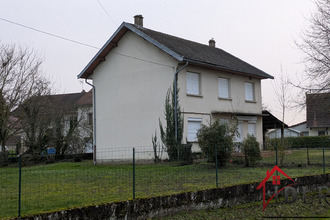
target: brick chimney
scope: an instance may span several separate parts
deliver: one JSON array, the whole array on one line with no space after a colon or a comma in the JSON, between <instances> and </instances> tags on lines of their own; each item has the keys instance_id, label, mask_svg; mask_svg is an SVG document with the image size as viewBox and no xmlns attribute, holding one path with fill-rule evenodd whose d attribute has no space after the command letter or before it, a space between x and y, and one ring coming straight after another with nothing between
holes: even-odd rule
<instances>
[{"instance_id":1,"label":"brick chimney","mask_svg":"<svg viewBox=\"0 0 330 220\"><path fill-rule=\"evenodd\" d=\"M135 15L134 18L134 23L135 25L139 25L139 26L143 27L143 16L141 15Z\"/></svg>"},{"instance_id":2,"label":"brick chimney","mask_svg":"<svg viewBox=\"0 0 330 220\"><path fill-rule=\"evenodd\" d=\"M215 43L216 43L214 39L213 38L209 40L209 46L215 48Z\"/></svg>"}]
</instances>

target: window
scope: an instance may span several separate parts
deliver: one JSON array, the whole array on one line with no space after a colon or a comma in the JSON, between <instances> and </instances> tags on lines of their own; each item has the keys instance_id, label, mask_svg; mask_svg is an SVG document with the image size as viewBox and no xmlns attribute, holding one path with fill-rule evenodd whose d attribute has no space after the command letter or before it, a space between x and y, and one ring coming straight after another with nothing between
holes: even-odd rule
<instances>
[{"instance_id":1,"label":"window","mask_svg":"<svg viewBox=\"0 0 330 220\"><path fill-rule=\"evenodd\" d=\"M196 142L197 140L197 133L201 126L202 119L200 118L188 118L188 141L191 142Z\"/></svg>"},{"instance_id":2,"label":"window","mask_svg":"<svg viewBox=\"0 0 330 220\"><path fill-rule=\"evenodd\" d=\"M248 134L250 134L252 136L256 137L256 136L255 129L256 131L255 126L256 126L255 123L249 123L248 126Z\"/></svg>"},{"instance_id":3,"label":"window","mask_svg":"<svg viewBox=\"0 0 330 220\"><path fill-rule=\"evenodd\" d=\"M88 113L88 125L93 125L93 113Z\"/></svg>"},{"instance_id":4,"label":"window","mask_svg":"<svg viewBox=\"0 0 330 220\"><path fill-rule=\"evenodd\" d=\"M199 75L200 74L196 73L187 72L187 94L194 95L200 95L199 80Z\"/></svg>"},{"instance_id":5,"label":"window","mask_svg":"<svg viewBox=\"0 0 330 220\"><path fill-rule=\"evenodd\" d=\"M237 133L235 135L235 142L241 142L243 141L242 122L239 122L237 126Z\"/></svg>"},{"instance_id":6,"label":"window","mask_svg":"<svg viewBox=\"0 0 330 220\"><path fill-rule=\"evenodd\" d=\"M245 100L248 101L254 101L254 84L252 83L246 82L245 85Z\"/></svg>"},{"instance_id":7,"label":"window","mask_svg":"<svg viewBox=\"0 0 330 220\"><path fill-rule=\"evenodd\" d=\"M229 79L223 78L218 78L218 94L219 98L222 98L229 99Z\"/></svg>"},{"instance_id":8,"label":"window","mask_svg":"<svg viewBox=\"0 0 330 220\"><path fill-rule=\"evenodd\" d=\"M229 119L220 119L220 123L221 125L228 124L229 124Z\"/></svg>"},{"instance_id":9,"label":"window","mask_svg":"<svg viewBox=\"0 0 330 220\"><path fill-rule=\"evenodd\" d=\"M78 119L77 121L77 116L71 116L70 119L70 129L74 129L77 125Z\"/></svg>"}]
</instances>

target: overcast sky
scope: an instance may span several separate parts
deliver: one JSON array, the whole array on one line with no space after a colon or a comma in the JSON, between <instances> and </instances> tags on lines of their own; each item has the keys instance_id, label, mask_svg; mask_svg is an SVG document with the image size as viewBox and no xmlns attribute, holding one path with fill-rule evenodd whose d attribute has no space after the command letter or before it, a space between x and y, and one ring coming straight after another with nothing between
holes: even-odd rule
<instances>
[{"instance_id":1,"label":"overcast sky","mask_svg":"<svg viewBox=\"0 0 330 220\"><path fill-rule=\"evenodd\" d=\"M301 31L307 24L306 20L315 7L311 0L211 0L204 1L196 0L132 0L128 1L90 0L0 0L0 42L5 43L14 43L36 49L44 59L43 68L44 74L52 80L58 93L80 92L82 89L89 90L89 86L78 81L77 76L96 53L98 49L48 35L7 22L13 22L55 35L99 48L107 41L123 21L134 23L133 16L141 13L144 18L144 26L148 28L201 43L208 44L209 39L214 38L217 46L277 78L282 70L283 74L288 75L293 81L305 70L302 62L303 54L296 47L294 41L300 39L299 35ZM281 108L276 107L276 98L272 84L272 80L262 80L263 103L274 114L280 118ZM291 125L305 120L305 112L297 113L292 109L285 122Z\"/></svg>"}]
</instances>

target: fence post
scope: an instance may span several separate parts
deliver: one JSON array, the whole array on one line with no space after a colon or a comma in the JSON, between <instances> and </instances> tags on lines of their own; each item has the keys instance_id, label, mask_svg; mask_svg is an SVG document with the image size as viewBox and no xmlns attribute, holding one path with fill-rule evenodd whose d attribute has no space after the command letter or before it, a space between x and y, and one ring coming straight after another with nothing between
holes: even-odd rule
<instances>
[{"instance_id":1,"label":"fence post","mask_svg":"<svg viewBox=\"0 0 330 220\"><path fill-rule=\"evenodd\" d=\"M276 147L276 167L278 164L278 146L277 142L275 143Z\"/></svg>"},{"instance_id":2,"label":"fence post","mask_svg":"<svg viewBox=\"0 0 330 220\"><path fill-rule=\"evenodd\" d=\"M22 157L20 154L19 159L19 183L18 198L18 217L21 217L21 175L22 161Z\"/></svg>"},{"instance_id":3,"label":"fence post","mask_svg":"<svg viewBox=\"0 0 330 220\"><path fill-rule=\"evenodd\" d=\"M216 170L216 187L218 187L218 165L217 150L217 145L213 145L215 146L215 156Z\"/></svg>"},{"instance_id":4,"label":"fence post","mask_svg":"<svg viewBox=\"0 0 330 220\"><path fill-rule=\"evenodd\" d=\"M135 148L133 148L133 199L135 199Z\"/></svg>"},{"instance_id":5,"label":"fence post","mask_svg":"<svg viewBox=\"0 0 330 220\"><path fill-rule=\"evenodd\" d=\"M325 175L325 142L323 139L323 172Z\"/></svg>"}]
</instances>

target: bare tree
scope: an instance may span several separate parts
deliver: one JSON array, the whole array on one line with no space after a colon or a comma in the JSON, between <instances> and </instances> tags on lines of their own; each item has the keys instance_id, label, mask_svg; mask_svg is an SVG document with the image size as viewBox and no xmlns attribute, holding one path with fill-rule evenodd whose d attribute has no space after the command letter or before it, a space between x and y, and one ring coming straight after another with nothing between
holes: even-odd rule
<instances>
[{"instance_id":1,"label":"bare tree","mask_svg":"<svg viewBox=\"0 0 330 220\"><path fill-rule=\"evenodd\" d=\"M306 29L302 33L302 43L296 43L299 48L304 52L306 56L304 60L305 64L305 69L309 83L308 85L296 85L305 90L310 91L314 93L323 92L330 92L330 0L315 0L317 10L312 14L309 20L309 24Z\"/></svg>"},{"instance_id":2,"label":"bare tree","mask_svg":"<svg viewBox=\"0 0 330 220\"><path fill-rule=\"evenodd\" d=\"M5 152L5 146L8 139L21 130L21 124L19 118L15 117L13 110L22 104L26 100L35 95L39 94L44 87L48 85L47 81L41 76L40 67L42 63L42 59L32 50L14 45L0 44L0 141L2 152ZM6 160L6 156L2 159Z\"/></svg>"},{"instance_id":3,"label":"bare tree","mask_svg":"<svg viewBox=\"0 0 330 220\"><path fill-rule=\"evenodd\" d=\"M281 68L281 73L280 77L276 80L274 82L274 89L276 96L276 100L278 105L281 110L281 118L282 122L281 131L281 137L280 141L277 146L279 150L280 156L280 166L282 166L284 158L285 153L284 151L289 147L287 142L285 141L284 136L286 114L288 110L291 106L292 101L291 90L291 86L290 81L287 75L285 76L283 75L282 66Z\"/></svg>"}]
</instances>

